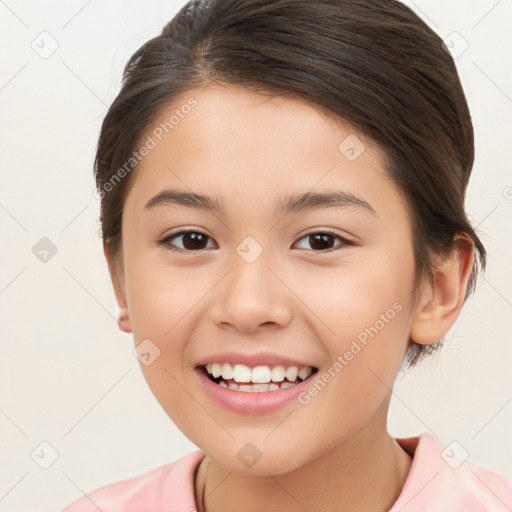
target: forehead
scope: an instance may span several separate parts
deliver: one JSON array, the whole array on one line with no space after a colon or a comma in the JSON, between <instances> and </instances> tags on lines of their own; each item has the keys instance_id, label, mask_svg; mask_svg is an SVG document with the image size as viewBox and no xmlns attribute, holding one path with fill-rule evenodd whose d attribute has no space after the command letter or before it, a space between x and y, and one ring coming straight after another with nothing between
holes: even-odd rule
<instances>
[{"instance_id":1,"label":"forehead","mask_svg":"<svg viewBox=\"0 0 512 512\"><path fill-rule=\"evenodd\" d=\"M376 211L392 200L401 202L398 190L383 167L383 152L379 147L344 120L326 109L291 95L267 95L255 93L239 87L210 86L202 89L192 89L178 97L159 114L141 138L141 142L152 140L152 148L137 166L133 183L126 202L141 210L149 199L165 188L182 189L220 198L228 211L232 202L247 206L248 213L255 205L275 204L282 195L340 189L366 199Z\"/></svg>"}]
</instances>

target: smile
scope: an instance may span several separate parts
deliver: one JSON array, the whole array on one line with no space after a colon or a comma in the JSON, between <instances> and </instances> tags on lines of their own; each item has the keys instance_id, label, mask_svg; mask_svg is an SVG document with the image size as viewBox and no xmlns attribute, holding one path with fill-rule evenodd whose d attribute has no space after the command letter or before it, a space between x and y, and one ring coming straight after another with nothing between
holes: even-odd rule
<instances>
[{"instance_id":1,"label":"smile","mask_svg":"<svg viewBox=\"0 0 512 512\"><path fill-rule=\"evenodd\" d=\"M317 371L317 368L308 366L304 367L276 365L271 366L261 365L250 367L244 364L216 363L209 363L201 367L211 381L220 386L231 390L245 392L259 393L278 390L293 387L305 380Z\"/></svg>"}]
</instances>

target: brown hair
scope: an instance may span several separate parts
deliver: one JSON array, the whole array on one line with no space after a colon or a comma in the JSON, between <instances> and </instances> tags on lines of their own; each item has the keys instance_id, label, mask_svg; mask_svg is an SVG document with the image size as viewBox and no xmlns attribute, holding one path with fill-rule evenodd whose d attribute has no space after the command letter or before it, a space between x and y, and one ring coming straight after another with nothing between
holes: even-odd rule
<instances>
[{"instance_id":1,"label":"brown hair","mask_svg":"<svg viewBox=\"0 0 512 512\"><path fill-rule=\"evenodd\" d=\"M474 290L479 264L485 271L486 251L467 218L464 208L465 194L474 159L474 137L470 114L453 59L442 45L442 40L408 7L394 0L193 0L187 3L163 29L160 35L148 41L131 57L124 70L122 88L103 121L95 161L96 186L101 198L101 228L104 241L117 262L122 251L121 226L123 204L134 174L126 169L126 161L137 162L132 158L141 138L157 115L177 97L191 89L217 83L242 86L257 92L296 95L343 118L382 147L387 158L386 169L406 198L411 217L417 286L425 276L432 282L435 268L434 256L447 254L453 247L455 234L461 233L474 247L476 254L464 301ZM411 340L407 353L409 367L442 345L444 338L431 345L420 345Z\"/></svg>"}]
</instances>

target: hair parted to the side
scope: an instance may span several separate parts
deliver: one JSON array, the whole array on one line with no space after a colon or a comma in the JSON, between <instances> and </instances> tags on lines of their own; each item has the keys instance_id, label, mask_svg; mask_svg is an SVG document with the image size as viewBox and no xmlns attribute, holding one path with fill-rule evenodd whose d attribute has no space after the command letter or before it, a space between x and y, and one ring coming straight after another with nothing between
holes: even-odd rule
<instances>
[{"instance_id":1,"label":"hair parted to the side","mask_svg":"<svg viewBox=\"0 0 512 512\"><path fill-rule=\"evenodd\" d=\"M160 35L148 41L131 57L124 70L122 88L103 121L95 161L96 186L101 198L101 233L116 262L122 257L121 223L124 200L137 167L107 193L105 184L127 162L155 118L179 96L191 89L215 83L245 87L252 91L268 94L288 94L298 96L346 120L380 146L386 155L386 170L404 195L411 215L416 275L415 297L422 279L433 280L436 254L445 255L453 248L455 235L459 233L474 247L475 259L464 301L474 290L479 267L485 271L487 252L467 218L464 207L465 195L474 160L474 137L470 113L453 59L442 46L442 40L410 8L395 0L192 0L186 4L164 28ZM410 367L442 345L444 338L431 345L421 345L410 340L406 361Z\"/></svg>"}]
</instances>

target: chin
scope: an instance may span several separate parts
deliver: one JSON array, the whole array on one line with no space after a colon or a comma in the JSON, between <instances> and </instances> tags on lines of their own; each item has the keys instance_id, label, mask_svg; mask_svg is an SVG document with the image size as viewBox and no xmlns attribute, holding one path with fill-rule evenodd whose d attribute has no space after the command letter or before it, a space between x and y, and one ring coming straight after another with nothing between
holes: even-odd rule
<instances>
[{"instance_id":1,"label":"chin","mask_svg":"<svg viewBox=\"0 0 512 512\"><path fill-rule=\"evenodd\" d=\"M234 473L242 475L263 476L268 477L269 474L275 476L285 474L294 471L306 463L305 453L298 453L296 444L291 442L289 446L281 446L281 450L276 451L274 443L270 443L267 439L267 443L235 442L224 447L217 445L210 450L209 447L201 448L214 462L225 469Z\"/></svg>"}]
</instances>

